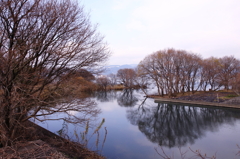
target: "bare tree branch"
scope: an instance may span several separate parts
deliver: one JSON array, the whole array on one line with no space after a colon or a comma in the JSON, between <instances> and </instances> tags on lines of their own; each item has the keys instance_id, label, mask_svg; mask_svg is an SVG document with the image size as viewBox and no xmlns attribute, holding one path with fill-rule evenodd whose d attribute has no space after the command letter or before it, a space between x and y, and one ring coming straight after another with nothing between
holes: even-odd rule
<instances>
[{"instance_id":1,"label":"bare tree branch","mask_svg":"<svg viewBox=\"0 0 240 159\"><path fill-rule=\"evenodd\" d=\"M61 96L67 96L64 92L57 94L60 84L73 72L82 68L94 70L100 67L108 58L110 54L106 45L103 41L103 37L98 34L96 30L96 26L92 26L89 20L89 16L85 14L83 8L71 0L54 0L50 1L44 0L0 0L0 91L1 95L0 100L0 141L5 145L9 144L8 140L12 137L17 137L13 130L21 127L21 123L31 118L35 118L41 115L49 115L58 112L64 112L73 111L82 111L89 114L88 107L93 109L94 104L90 101L67 104L66 103L72 100L69 98L61 99ZM65 71L67 67L69 71Z\"/></svg>"}]
</instances>

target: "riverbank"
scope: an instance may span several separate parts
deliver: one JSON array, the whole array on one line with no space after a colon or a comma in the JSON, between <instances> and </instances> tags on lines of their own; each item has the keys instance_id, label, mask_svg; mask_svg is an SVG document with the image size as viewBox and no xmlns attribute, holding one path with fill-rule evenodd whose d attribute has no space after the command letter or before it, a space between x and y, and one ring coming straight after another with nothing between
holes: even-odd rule
<instances>
[{"instance_id":1,"label":"riverbank","mask_svg":"<svg viewBox=\"0 0 240 159\"><path fill-rule=\"evenodd\" d=\"M231 91L211 91L207 92L196 92L193 94L183 95L179 94L177 97L171 98L167 97L153 96L155 102L174 103L181 103L191 105L205 105L215 107L238 108L236 109L239 109L240 107L240 97L235 93Z\"/></svg>"},{"instance_id":2,"label":"riverbank","mask_svg":"<svg viewBox=\"0 0 240 159\"><path fill-rule=\"evenodd\" d=\"M21 140L15 143L13 146L0 148L0 156L3 158L20 158L18 159L38 158L49 159L47 158L56 159L70 159L74 158L79 159L104 159L104 157L99 155L95 152L89 150L82 145L78 143L72 142L57 135L31 122L27 122L25 126L26 126L26 131L24 139Z\"/></svg>"}]
</instances>

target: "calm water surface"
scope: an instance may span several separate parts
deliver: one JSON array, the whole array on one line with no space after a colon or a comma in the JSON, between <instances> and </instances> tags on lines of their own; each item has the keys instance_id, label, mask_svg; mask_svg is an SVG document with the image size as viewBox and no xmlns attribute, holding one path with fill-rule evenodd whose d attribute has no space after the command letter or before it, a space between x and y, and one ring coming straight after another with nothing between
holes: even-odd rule
<instances>
[{"instance_id":1,"label":"calm water surface","mask_svg":"<svg viewBox=\"0 0 240 159\"><path fill-rule=\"evenodd\" d=\"M208 156L216 155L217 159L229 159L240 158L237 154L240 149L237 146L240 142L239 134L240 130L240 111L235 109L220 109L204 107L197 107L182 105L159 103L154 103L153 99L144 100L143 94L136 91L122 91L114 92L102 92L96 93L93 98L97 103L102 112L98 117L96 123L100 123L103 117L105 121L97 136L97 134L92 135L94 130L89 131L85 141L90 149L95 150L110 159L154 159L161 158L158 153L163 155L163 151L168 155L176 159L181 157L181 152L186 152L186 159L195 155L190 149L194 150L199 150ZM80 139L80 134L86 130L83 127L65 123L62 121L50 121L42 123L37 123L55 133L64 127L68 127L66 132L70 138L76 141ZM97 139L99 139L98 145L96 143ZM106 131L107 135L104 143Z\"/></svg>"}]
</instances>

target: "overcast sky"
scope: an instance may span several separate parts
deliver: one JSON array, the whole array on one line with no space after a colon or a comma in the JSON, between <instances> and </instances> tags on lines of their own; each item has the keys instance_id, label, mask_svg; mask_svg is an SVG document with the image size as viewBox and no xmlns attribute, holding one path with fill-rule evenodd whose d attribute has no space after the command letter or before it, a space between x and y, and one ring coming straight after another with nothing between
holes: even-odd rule
<instances>
[{"instance_id":1,"label":"overcast sky","mask_svg":"<svg viewBox=\"0 0 240 159\"><path fill-rule=\"evenodd\" d=\"M108 63L112 65L119 64L137 64L148 55L156 51L171 48L180 49L199 54L204 58L211 57L211 56L218 57L233 55L240 60L240 0L81 0L80 4L84 4L86 12L90 12L91 22L94 24L99 23L98 30L102 35L104 35L110 49L113 53Z\"/></svg>"}]
</instances>

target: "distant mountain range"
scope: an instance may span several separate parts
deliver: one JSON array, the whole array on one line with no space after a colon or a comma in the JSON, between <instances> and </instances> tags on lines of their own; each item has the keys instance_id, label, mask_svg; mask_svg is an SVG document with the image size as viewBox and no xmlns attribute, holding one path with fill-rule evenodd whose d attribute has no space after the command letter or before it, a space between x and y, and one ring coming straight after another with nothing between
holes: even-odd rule
<instances>
[{"instance_id":1,"label":"distant mountain range","mask_svg":"<svg viewBox=\"0 0 240 159\"><path fill-rule=\"evenodd\" d=\"M120 69L129 68L133 68L133 69L137 67L137 64L125 64L123 65L110 65L106 66L106 69L103 74L106 75L113 73L111 74L117 74L117 71Z\"/></svg>"}]
</instances>

